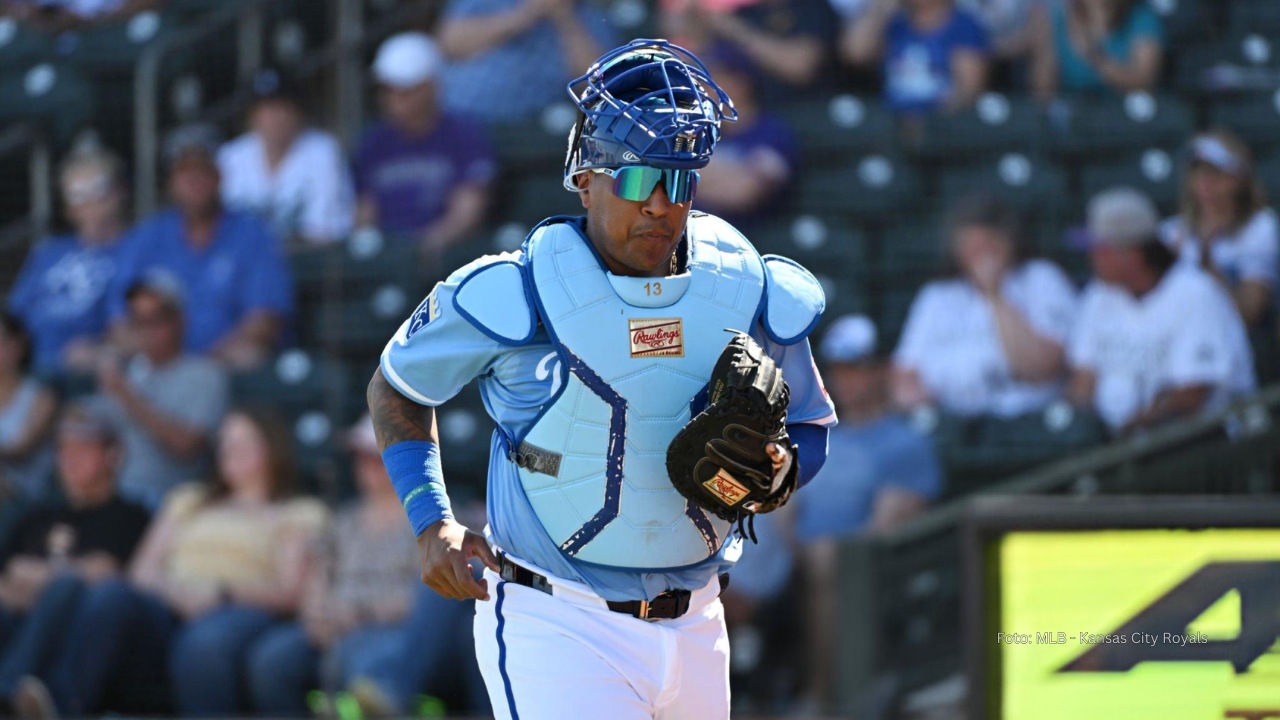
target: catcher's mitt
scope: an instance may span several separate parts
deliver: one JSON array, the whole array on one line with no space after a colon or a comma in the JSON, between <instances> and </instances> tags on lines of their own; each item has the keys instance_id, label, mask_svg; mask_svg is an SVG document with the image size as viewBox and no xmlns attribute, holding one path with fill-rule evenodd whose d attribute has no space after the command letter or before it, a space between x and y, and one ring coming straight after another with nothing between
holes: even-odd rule
<instances>
[{"instance_id":1,"label":"catcher's mitt","mask_svg":"<svg viewBox=\"0 0 1280 720\"><path fill-rule=\"evenodd\" d=\"M707 407L675 435L667 450L667 468L672 483L681 494L696 505L728 521L738 522L740 531L746 518L782 507L796 487L799 463L796 450L785 429L789 390L776 363L746 334L736 332L716 363L711 376ZM791 459L778 473L767 447L772 442L791 454Z\"/></svg>"}]
</instances>

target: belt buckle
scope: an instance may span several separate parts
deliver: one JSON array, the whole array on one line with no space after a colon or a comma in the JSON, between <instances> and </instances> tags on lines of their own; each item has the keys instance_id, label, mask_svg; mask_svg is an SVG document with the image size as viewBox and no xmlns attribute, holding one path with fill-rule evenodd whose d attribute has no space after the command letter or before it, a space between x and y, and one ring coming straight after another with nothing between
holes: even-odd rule
<instances>
[{"instance_id":1,"label":"belt buckle","mask_svg":"<svg viewBox=\"0 0 1280 720\"><path fill-rule=\"evenodd\" d=\"M640 600L638 603L638 610L636 614L636 617L647 622L656 622L656 618L650 618L649 615L651 608L650 602L645 600Z\"/></svg>"}]
</instances>

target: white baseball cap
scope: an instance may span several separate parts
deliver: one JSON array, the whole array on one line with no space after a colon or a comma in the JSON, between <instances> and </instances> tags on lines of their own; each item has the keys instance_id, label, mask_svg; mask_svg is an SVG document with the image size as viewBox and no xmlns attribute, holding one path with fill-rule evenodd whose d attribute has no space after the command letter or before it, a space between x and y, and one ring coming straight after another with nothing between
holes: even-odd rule
<instances>
[{"instance_id":1,"label":"white baseball cap","mask_svg":"<svg viewBox=\"0 0 1280 720\"><path fill-rule=\"evenodd\" d=\"M378 83L401 89L412 87L433 79L438 73L444 61L436 42L427 34L419 32L405 32L390 37L379 47L371 72Z\"/></svg>"},{"instance_id":2,"label":"white baseball cap","mask_svg":"<svg viewBox=\"0 0 1280 720\"><path fill-rule=\"evenodd\" d=\"M820 345L820 350L823 360L829 363L857 363L871 358L876 351L877 339L877 331L873 322L866 315L853 314L840 317L833 322L824 335Z\"/></svg>"},{"instance_id":3,"label":"white baseball cap","mask_svg":"<svg viewBox=\"0 0 1280 720\"><path fill-rule=\"evenodd\" d=\"M1100 193L1090 200L1087 212L1087 241L1090 246L1107 246L1121 248L1136 247L1156 237L1159 226L1159 218L1155 206L1147 195L1131 187L1116 187Z\"/></svg>"}]
</instances>

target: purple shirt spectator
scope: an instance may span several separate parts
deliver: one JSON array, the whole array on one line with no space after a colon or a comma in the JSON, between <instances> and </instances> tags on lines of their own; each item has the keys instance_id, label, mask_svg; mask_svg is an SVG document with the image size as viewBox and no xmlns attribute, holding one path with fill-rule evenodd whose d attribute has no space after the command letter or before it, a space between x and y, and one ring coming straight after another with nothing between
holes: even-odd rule
<instances>
[{"instance_id":1,"label":"purple shirt spectator","mask_svg":"<svg viewBox=\"0 0 1280 720\"><path fill-rule=\"evenodd\" d=\"M185 349L189 352L202 354L210 351L247 316L256 311L270 311L282 317L291 316L293 308L293 284L279 242L262 221L246 213L227 211L221 216L214 238L206 248L194 248L185 240L183 221L177 210L166 210L141 223L123 258L111 299L111 319L121 320L126 310L126 292L134 282L154 269L161 269L176 277L183 286L186 321Z\"/></svg>"},{"instance_id":2,"label":"purple shirt spectator","mask_svg":"<svg viewBox=\"0 0 1280 720\"><path fill-rule=\"evenodd\" d=\"M355 179L358 195L373 197L378 207L379 225L388 232L398 233L418 232L440 218L445 212L452 190L461 185L488 185L497 171L491 147L483 131L474 124L456 116L444 114L433 132L418 138L408 137L386 122L380 122L368 131L362 141L355 160Z\"/></svg>"},{"instance_id":3,"label":"purple shirt spectator","mask_svg":"<svg viewBox=\"0 0 1280 720\"><path fill-rule=\"evenodd\" d=\"M927 112L944 103L953 92L952 53L957 49L970 49L986 55L990 52L988 35L977 19L963 10L955 9L946 23L932 32L923 33L914 26L903 11L896 14L886 29L885 90L889 105L896 111L907 113Z\"/></svg>"},{"instance_id":4,"label":"purple shirt spectator","mask_svg":"<svg viewBox=\"0 0 1280 720\"><path fill-rule=\"evenodd\" d=\"M74 235L54 236L35 247L27 259L8 299L9 311L20 317L32 333L35 368L42 373L64 370L64 350L70 342L79 338L99 340L108 328L108 293L119 266L119 259L126 240L107 245L82 244Z\"/></svg>"},{"instance_id":5,"label":"purple shirt spectator","mask_svg":"<svg viewBox=\"0 0 1280 720\"><path fill-rule=\"evenodd\" d=\"M780 118L766 114L760 116L747 127L733 128L732 134L727 133L716 146L716 155L712 162L741 168L746 167L767 179L771 190L764 202L755 203L752 210L736 211L729 208L721 208L704 193L695 203L696 208L718 216L741 228L754 221L770 215L778 206L773 201L777 189L785 189L786 182L793 177L799 162L799 149L794 130Z\"/></svg>"}]
</instances>

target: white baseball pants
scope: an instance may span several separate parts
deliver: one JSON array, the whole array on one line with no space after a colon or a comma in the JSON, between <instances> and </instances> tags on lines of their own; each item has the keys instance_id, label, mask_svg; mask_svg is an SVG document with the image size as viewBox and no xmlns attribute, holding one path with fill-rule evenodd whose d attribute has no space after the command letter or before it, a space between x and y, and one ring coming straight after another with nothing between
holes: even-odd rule
<instances>
[{"instance_id":1,"label":"white baseball pants","mask_svg":"<svg viewBox=\"0 0 1280 720\"><path fill-rule=\"evenodd\" d=\"M729 718L728 641L717 579L691 595L688 613L675 620L646 621L612 611L586 585L552 578L554 595L506 581L486 568L490 600L476 602L475 639L477 657L496 717L502 720L723 720Z\"/></svg>"}]
</instances>

